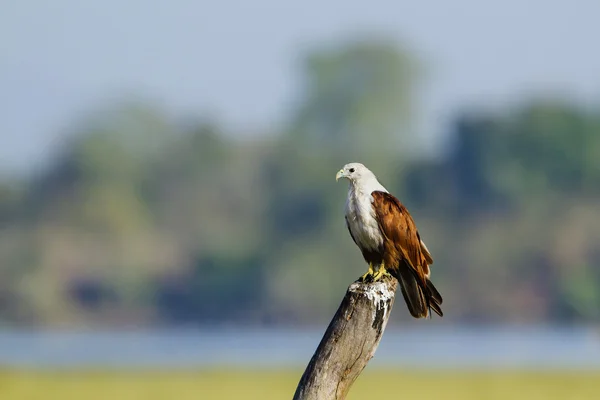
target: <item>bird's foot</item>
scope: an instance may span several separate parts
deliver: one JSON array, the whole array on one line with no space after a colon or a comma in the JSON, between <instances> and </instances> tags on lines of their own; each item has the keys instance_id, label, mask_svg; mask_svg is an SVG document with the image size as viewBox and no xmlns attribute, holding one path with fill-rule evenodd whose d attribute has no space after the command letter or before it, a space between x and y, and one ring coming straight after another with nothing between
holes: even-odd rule
<instances>
[{"instance_id":1,"label":"bird's foot","mask_svg":"<svg viewBox=\"0 0 600 400\"><path fill-rule=\"evenodd\" d=\"M381 279L385 276L387 275L389 276L390 275L388 271L386 270L384 265L382 264L377 271L373 274L372 275L372 281L375 282Z\"/></svg>"},{"instance_id":2,"label":"bird's foot","mask_svg":"<svg viewBox=\"0 0 600 400\"><path fill-rule=\"evenodd\" d=\"M364 283L369 283L373 281L373 274L374 272L372 264L369 264L369 268L367 272L359 278L359 282Z\"/></svg>"}]
</instances>

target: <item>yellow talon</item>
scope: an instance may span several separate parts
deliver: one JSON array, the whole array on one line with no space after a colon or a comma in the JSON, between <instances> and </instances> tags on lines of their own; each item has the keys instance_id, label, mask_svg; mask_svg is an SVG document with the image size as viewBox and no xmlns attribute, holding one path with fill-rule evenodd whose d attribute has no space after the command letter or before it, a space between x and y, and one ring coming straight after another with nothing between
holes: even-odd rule
<instances>
[{"instance_id":1,"label":"yellow talon","mask_svg":"<svg viewBox=\"0 0 600 400\"><path fill-rule=\"evenodd\" d=\"M373 275L373 280L374 282L379 280L384 276L389 274L385 268L385 265L382 263L379 267L377 271Z\"/></svg>"},{"instance_id":2,"label":"yellow talon","mask_svg":"<svg viewBox=\"0 0 600 400\"><path fill-rule=\"evenodd\" d=\"M367 272L363 275L361 277L359 280L362 282L365 282L369 276L373 276L374 270L373 271L373 266L370 262L369 264L369 268Z\"/></svg>"}]
</instances>

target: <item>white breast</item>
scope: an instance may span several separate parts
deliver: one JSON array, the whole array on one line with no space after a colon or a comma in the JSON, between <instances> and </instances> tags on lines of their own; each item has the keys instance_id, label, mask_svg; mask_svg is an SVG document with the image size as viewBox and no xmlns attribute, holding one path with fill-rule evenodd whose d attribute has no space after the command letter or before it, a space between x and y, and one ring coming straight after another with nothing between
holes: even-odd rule
<instances>
[{"instance_id":1,"label":"white breast","mask_svg":"<svg viewBox=\"0 0 600 400\"><path fill-rule=\"evenodd\" d=\"M380 247L383 242L383 238L379 229L372 206L373 198L371 194L374 190L387 191L383 186L375 188L365 188L365 191L350 185L345 212L348 226L359 247L374 250Z\"/></svg>"}]
</instances>

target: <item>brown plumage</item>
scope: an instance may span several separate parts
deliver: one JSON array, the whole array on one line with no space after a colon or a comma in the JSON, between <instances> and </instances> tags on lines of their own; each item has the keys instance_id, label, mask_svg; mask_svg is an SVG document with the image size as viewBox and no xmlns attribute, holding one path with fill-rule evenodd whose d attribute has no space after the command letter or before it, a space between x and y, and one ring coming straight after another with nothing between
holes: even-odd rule
<instances>
[{"instance_id":1,"label":"brown plumage","mask_svg":"<svg viewBox=\"0 0 600 400\"><path fill-rule=\"evenodd\" d=\"M403 204L395 197L388 193L374 190L371 194L373 198L373 207L379 227L384 237L383 250L376 255L368 255L372 260L365 258L367 262L382 260L387 271L399 281L403 295L412 316L416 318L427 317L431 308L440 316L444 316L441 307L443 299L429 278L430 274L429 265L433 263L431 255L422 240L410 214Z\"/></svg>"}]
</instances>

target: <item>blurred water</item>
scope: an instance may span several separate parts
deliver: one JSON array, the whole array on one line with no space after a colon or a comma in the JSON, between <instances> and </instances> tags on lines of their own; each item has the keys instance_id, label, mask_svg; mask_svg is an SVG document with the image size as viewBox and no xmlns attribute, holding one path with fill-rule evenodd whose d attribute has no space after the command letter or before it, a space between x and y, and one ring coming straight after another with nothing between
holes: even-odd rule
<instances>
[{"instance_id":1,"label":"blurred water","mask_svg":"<svg viewBox=\"0 0 600 400\"><path fill-rule=\"evenodd\" d=\"M319 330L203 330L185 331L52 333L5 331L0 333L0 365L7 367L123 367L203 367L220 366L257 367L304 367L309 360L321 339L324 328ZM371 365L407 367L414 366L444 368L460 367L473 368L497 367L520 368L600 368L600 333L595 329L536 328L442 328L434 326L414 329L388 328Z\"/></svg>"}]
</instances>

